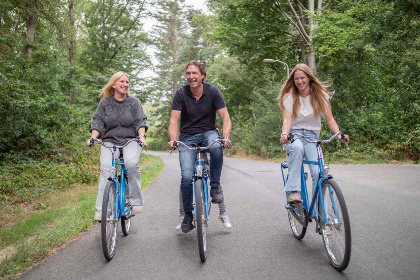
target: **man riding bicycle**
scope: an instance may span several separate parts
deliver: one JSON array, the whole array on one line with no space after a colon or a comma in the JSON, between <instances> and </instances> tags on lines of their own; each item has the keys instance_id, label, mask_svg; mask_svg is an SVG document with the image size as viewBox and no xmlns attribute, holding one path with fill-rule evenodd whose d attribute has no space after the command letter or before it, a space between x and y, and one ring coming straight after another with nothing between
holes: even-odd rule
<instances>
[{"instance_id":1,"label":"man riding bicycle","mask_svg":"<svg viewBox=\"0 0 420 280\"><path fill-rule=\"evenodd\" d=\"M229 138L231 130L231 122L225 102L218 88L208 83L203 82L206 76L205 68L203 64L197 61L192 61L185 67L185 72L188 84L180 88L176 91L173 99L171 115L168 131L170 140L168 143L168 149L174 149L173 141L177 140L178 130L178 121L181 117L181 125L179 139L188 145L202 145L206 146L219 137L216 127L216 111L222 119L223 136L225 147L230 147L231 145ZM192 214L193 208L193 197L192 182L195 160L195 152L187 149L182 146L179 149L179 156L181 171L181 189L183 201L183 206L185 214L181 227L182 231L186 233L193 229L193 218ZM223 194L219 188L223 162L223 152L220 144L214 144L209 151L211 156L210 163L210 180L212 203L221 203L223 200Z\"/></svg>"}]
</instances>

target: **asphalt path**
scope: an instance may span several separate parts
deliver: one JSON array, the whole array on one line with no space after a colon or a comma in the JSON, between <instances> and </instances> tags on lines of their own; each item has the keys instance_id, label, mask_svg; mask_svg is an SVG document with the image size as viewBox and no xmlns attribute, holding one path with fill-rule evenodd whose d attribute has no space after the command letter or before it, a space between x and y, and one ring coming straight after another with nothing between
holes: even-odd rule
<instances>
[{"instance_id":1,"label":"asphalt path","mask_svg":"<svg viewBox=\"0 0 420 280\"><path fill-rule=\"evenodd\" d=\"M112 262L106 262L102 254L99 225L56 253L53 257L24 274L20 279L243 279L420 279L420 187L419 180L420 165L331 165L331 172L343 191L350 214L352 237L352 252L350 264L344 272L338 273L330 264L324 249L321 236L315 232L315 224L310 222L305 238L301 241L296 240L291 233L285 208L285 196L281 181L280 164L275 163L225 158L222 179L228 212L233 228L227 230L217 218L219 208L213 204L208 231L208 257L206 263L201 263L198 253L196 230L186 234L175 230L178 220L178 197L180 172L177 154L153 153L163 158L165 166L160 176L144 191L145 203L142 213L133 218L130 236L124 237L119 228L116 252Z\"/></svg>"}]
</instances>

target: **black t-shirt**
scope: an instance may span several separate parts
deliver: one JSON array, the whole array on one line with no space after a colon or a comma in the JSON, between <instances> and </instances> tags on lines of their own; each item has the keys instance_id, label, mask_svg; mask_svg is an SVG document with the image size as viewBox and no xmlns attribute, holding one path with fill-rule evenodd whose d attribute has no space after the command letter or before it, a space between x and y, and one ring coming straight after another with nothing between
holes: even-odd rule
<instances>
[{"instance_id":1,"label":"black t-shirt","mask_svg":"<svg viewBox=\"0 0 420 280\"><path fill-rule=\"evenodd\" d=\"M172 110L181 111L181 117L180 140L183 140L196 134L216 129L216 111L227 106L218 88L208 83L203 83L204 88L203 93L200 99L196 100L191 91L189 85L185 85L176 91L173 99Z\"/></svg>"}]
</instances>

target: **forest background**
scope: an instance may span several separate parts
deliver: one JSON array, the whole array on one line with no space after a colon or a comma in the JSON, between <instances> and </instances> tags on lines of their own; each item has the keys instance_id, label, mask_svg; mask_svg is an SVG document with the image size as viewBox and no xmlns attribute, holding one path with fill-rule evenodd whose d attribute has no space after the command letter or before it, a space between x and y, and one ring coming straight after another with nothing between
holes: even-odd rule
<instances>
[{"instance_id":1,"label":"forest background","mask_svg":"<svg viewBox=\"0 0 420 280\"><path fill-rule=\"evenodd\" d=\"M0 2L0 166L0 204L22 202L41 195L49 188L61 188L77 183L91 183L97 181L96 158L82 146L89 135L89 123L99 101L98 93L115 71L124 71L130 75L131 92L142 101L148 115L149 127L148 135L150 149L165 150L171 101L175 90L185 83L184 66L192 59L206 62L207 81L217 86L225 98L233 123L232 140L234 144L231 153L271 158L285 156L279 141L282 119L277 98L282 82L295 64L306 62L335 93L331 101L337 123L351 135L352 149L345 155L355 161L386 162L403 160L418 163L420 158L420 2L416 0L307 0L208 0L206 14L179 0L12 0ZM333 159L344 158L345 149L338 149L338 143L327 151ZM263 62L266 58L279 60L270 64ZM324 129L323 136L329 135L328 129ZM51 176L60 177L50 182Z\"/></svg>"}]
</instances>

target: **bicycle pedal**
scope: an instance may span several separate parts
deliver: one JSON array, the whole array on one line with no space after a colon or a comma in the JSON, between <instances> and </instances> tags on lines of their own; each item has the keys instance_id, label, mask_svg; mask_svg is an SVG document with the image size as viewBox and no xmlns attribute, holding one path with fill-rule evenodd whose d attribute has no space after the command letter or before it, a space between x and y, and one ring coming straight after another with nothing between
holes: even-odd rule
<instances>
[{"instance_id":1,"label":"bicycle pedal","mask_svg":"<svg viewBox=\"0 0 420 280\"><path fill-rule=\"evenodd\" d=\"M135 216L135 214L130 214L129 216L125 216L126 219L129 219Z\"/></svg>"}]
</instances>

